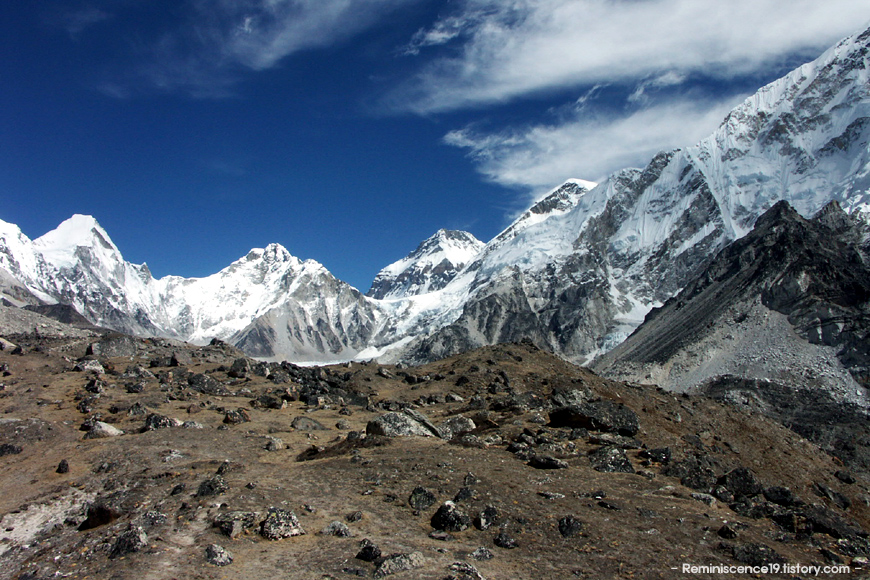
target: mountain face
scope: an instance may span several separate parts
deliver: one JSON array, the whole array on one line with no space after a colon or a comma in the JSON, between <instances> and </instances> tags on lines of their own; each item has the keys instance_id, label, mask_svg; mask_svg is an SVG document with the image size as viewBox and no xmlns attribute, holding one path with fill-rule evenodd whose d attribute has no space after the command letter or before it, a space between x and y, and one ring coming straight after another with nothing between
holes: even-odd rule
<instances>
[{"instance_id":1,"label":"mountain face","mask_svg":"<svg viewBox=\"0 0 870 580\"><path fill-rule=\"evenodd\" d=\"M798 388L823 389L836 395L836 399L864 403L862 396L870 380L870 226L842 211L837 202L832 202L810 220L805 220L783 200L760 217L752 231L720 252L703 273L673 298L648 314L644 323L623 343L595 361L592 368L603 375L641 382L653 382L668 389L683 391L731 375L739 375L741 379L762 380Z\"/></svg>"},{"instance_id":2,"label":"mountain face","mask_svg":"<svg viewBox=\"0 0 870 580\"><path fill-rule=\"evenodd\" d=\"M337 279L317 262L297 260L278 244L256 250L206 279L152 278L147 266L126 263L104 230L91 218L77 216L32 243L13 225L0 223L0 289L9 303L60 302L71 305L97 325L139 334L164 336L202 343L214 337L230 340L257 356L300 361L331 361L358 357L423 362L483 345L528 338L577 363L587 363L618 345L639 325L652 307L661 305L698 277L722 248L747 234L762 214L783 199L807 218L835 200L850 215L870 215L870 34L870 29L844 40L818 58L765 87L734 109L710 137L691 147L657 154L644 169L622 169L598 185L574 179L553 190L483 248L469 233L440 231L402 260L382 270L366 297Z\"/></svg>"},{"instance_id":3,"label":"mountain face","mask_svg":"<svg viewBox=\"0 0 870 580\"><path fill-rule=\"evenodd\" d=\"M380 270L366 296L377 299L394 299L423 294L442 289L455 278L459 271L476 257L485 244L468 232L442 229L419 245L417 249L402 259Z\"/></svg>"},{"instance_id":4,"label":"mountain face","mask_svg":"<svg viewBox=\"0 0 870 580\"><path fill-rule=\"evenodd\" d=\"M535 223L523 228L522 219L490 244L457 280L478 269L470 284L471 291L457 318L414 346L407 357L419 362L485 344L526 336L579 363L588 362L623 341L652 307L670 298L703 270L713 255L732 241L745 235L763 212L784 199L802 215L810 216L835 199L850 214L870 211L870 105L868 77L869 30L842 41L819 58L762 89L731 112L714 134L691 148L660 153L643 169L627 169L616 173L596 187L577 195L570 183L536 215ZM501 261L489 259L491 244L497 255L512 257ZM548 241L550 258L539 256Z\"/></svg>"}]
</instances>

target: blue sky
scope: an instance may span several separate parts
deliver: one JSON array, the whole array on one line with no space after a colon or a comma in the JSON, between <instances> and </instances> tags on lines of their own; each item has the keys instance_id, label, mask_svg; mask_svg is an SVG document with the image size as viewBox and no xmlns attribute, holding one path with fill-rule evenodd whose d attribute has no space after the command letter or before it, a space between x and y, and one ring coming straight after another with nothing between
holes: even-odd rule
<instances>
[{"instance_id":1,"label":"blue sky","mask_svg":"<svg viewBox=\"0 0 870 580\"><path fill-rule=\"evenodd\" d=\"M380 268L402 257L439 228L466 229L487 242L535 198L570 177L597 180L624 166L641 166L658 150L690 145L712 131L730 108L760 87L866 25L870 15L864 0L721 0L716 3L678 0L18 0L0 5L0 219L17 224L35 239L74 213L94 214L130 262L147 262L155 275L204 276L215 272L254 248L278 241L299 258L319 260L338 277L365 291Z\"/></svg>"}]
</instances>

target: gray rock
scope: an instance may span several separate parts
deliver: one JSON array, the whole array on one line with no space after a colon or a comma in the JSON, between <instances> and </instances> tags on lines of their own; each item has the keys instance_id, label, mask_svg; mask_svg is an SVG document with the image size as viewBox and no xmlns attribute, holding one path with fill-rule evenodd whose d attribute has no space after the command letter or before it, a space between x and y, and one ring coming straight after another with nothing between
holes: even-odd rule
<instances>
[{"instance_id":1,"label":"gray rock","mask_svg":"<svg viewBox=\"0 0 870 580\"><path fill-rule=\"evenodd\" d=\"M403 413L389 412L369 422L366 427L366 433L370 435L378 435L388 437L415 436L432 437L433 433L417 421Z\"/></svg>"},{"instance_id":2,"label":"gray rock","mask_svg":"<svg viewBox=\"0 0 870 580\"><path fill-rule=\"evenodd\" d=\"M327 430L329 429L316 420L309 417L301 416L295 417L291 423L291 427L300 431L312 431Z\"/></svg>"},{"instance_id":3,"label":"gray rock","mask_svg":"<svg viewBox=\"0 0 870 580\"><path fill-rule=\"evenodd\" d=\"M520 546L515 539L504 531L501 531L493 540L495 545L501 548L506 549L514 549Z\"/></svg>"},{"instance_id":4,"label":"gray rock","mask_svg":"<svg viewBox=\"0 0 870 580\"><path fill-rule=\"evenodd\" d=\"M374 573L374 578L382 578L389 575L422 567L425 563L425 558L421 552L411 552L413 553L394 554L385 558L377 568Z\"/></svg>"},{"instance_id":5,"label":"gray rock","mask_svg":"<svg viewBox=\"0 0 870 580\"><path fill-rule=\"evenodd\" d=\"M148 545L148 537L141 526L131 526L117 538L110 553L110 558L115 558L140 551Z\"/></svg>"},{"instance_id":6,"label":"gray rock","mask_svg":"<svg viewBox=\"0 0 870 580\"><path fill-rule=\"evenodd\" d=\"M323 535L326 535L340 537L351 537L352 534L348 526L342 522L337 520L331 522L319 532Z\"/></svg>"},{"instance_id":7,"label":"gray rock","mask_svg":"<svg viewBox=\"0 0 870 580\"><path fill-rule=\"evenodd\" d=\"M480 561L484 561L493 559L494 557L493 553L488 549L484 547L478 547L469 555L474 559Z\"/></svg>"},{"instance_id":8,"label":"gray rock","mask_svg":"<svg viewBox=\"0 0 870 580\"><path fill-rule=\"evenodd\" d=\"M425 488L419 486L413 489L408 500L409 505L416 510L423 510L434 504L437 500L436 496L431 492Z\"/></svg>"},{"instance_id":9,"label":"gray rock","mask_svg":"<svg viewBox=\"0 0 870 580\"><path fill-rule=\"evenodd\" d=\"M261 535L265 538L271 540L276 540L306 534L294 513L280 508L271 507L266 518L261 524Z\"/></svg>"},{"instance_id":10,"label":"gray rock","mask_svg":"<svg viewBox=\"0 0 870 580\"><path fill-rule=\"evenodd\" d=\"M146 417L144 431L147 431L165 428L178 427L182 425L182 422L175 419L157 414L151 414Z\"/></svg>"},{"instance_id":11,"label":"gray rock","mask_svg":"<svg viewBox=\"0 0 870 580\"><path fill-rule=\"evenodd\" d=\"M282 439L270 436L266 436L267 442L264 448L268 451L277 451L286 449L286 446Z\"/></svg>"},{"instance_id":12,"label":"gray rock","mask_svg":"<svg viewBox=\"0 0 870 580\"><path fill-rule=\"evenodd\" d=\"M206 394L214 396L227 396L232 395L230 391L213 377L203 373L191 375L188 379L188 383L193 390Z\"/></svg>"},{"instance_id":13,"label":"gray rock","mask_svg":"<svg viewBox=\"0 0 870 580\"><path fill-rule=\"evenodd\" d=\"M590 463L596 471L608 473L635 473L633 466L622 448L614 446L603 446L589 454Z\"/></svg>"},{"instance_id":14,"label":"gray rock","mask_svg":"<svg viewBox=\"0 0 870 580\"><path fill-rule=\"evenodd\" d=\"M452 573L447 578L450 580L486 580L484 576L473 566L464 562L453 562L447 569Z\"/></svg>"},{"instance_id":15,"label":"gray rock","mask_svg":"<svg viewBox=\"0 0 870 580\"><path fill-rule=\"evenodd\" d=\"M460 415L451 417L442 423L438 429L443 439L450 440L457 436L473 431L476 427L476 425L472 419Z\"/></svg>"},{"instance_id":16,"label":"gray rock","mask_svg":"<svg viewBox=\"0 0 870 580\"><path fill-rule=\"evenodd\" d=\"M130 336L118 334L110 334L99 341L91 344L87 348L86 355L108 358L137 356L138 352L138 345L136 339Z\"/></svg>"},{"instance_id":17,"label":"gray rock","mask_svg":"<svg viewBox=\"0 0 870 580\"><path fill-rule=\"evenodd\" d=\"M487 505L478 515L475 519L474 524L479 530L486 530L496 523L499 517L499 512L497 508L491 505Z\"/></svg>"},{"instance_id":18,"label":"gray rock","mask_svg":"<svg viewBox=\"0 0 870 580\"><path fill-rule=\"evenodd\" d=\"M124 431L104 422L95 421L92 426L85 436L86 439L91 439L116 437L124 434Z\"/></svg>"},{"instance_id":19,"label":"gray rock","mask_svg":"<svg viewBox=\"0 0 870 580\"><path fill-rule=\"evenodd\" d=\"M206 558L209 563L216 566L226 566L232 564L233 560L233 555L221 546L216 544L210 544L206 549Z\"/></svg>"},{"instance_id":20,"label":"gray rock","mask_svg":"<svg viewBox=\"0 0 870 580\"><path fill-rule=\"evenodd\" d=\"M214 520L213 525L219 529L224 534L232 539L236 539L247 531L253 529L259 516L259 512L235 511L230 511L219 514Z\"/></svg>"},{"instance_id":21,"label":"gray rock","mask_svg":"<svg viewBox=\"0 0 870 580\"><path fill-rule=\"evenodd\" d=\"M76 363L76 364L73 368L74 371L81 372L93 372L99 374L105 374L105 370L103 366L99 361L95 360L84 360Z\"/></svg>"},{"instance_id":22,"label":"gray rock","mask_svg":"<svg viewBox=\"0 0 870 580\"><path fill-rule=\"evenodd\" d=\"M199 486L196 495L198 497L205 497L217 495L224 493L229 490L229 486L225 480L221 475L216 475L211 478L202 482Z\"/></svg>"}]
</instances>

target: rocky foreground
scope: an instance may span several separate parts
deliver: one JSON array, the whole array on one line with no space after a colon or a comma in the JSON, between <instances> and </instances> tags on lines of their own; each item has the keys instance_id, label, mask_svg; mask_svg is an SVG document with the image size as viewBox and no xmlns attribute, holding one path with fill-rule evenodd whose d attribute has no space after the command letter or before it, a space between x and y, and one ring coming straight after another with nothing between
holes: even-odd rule
<instances>
[{"instance_id":1,"label":"rocky foreground","mask_svg":"<svg viewBox=\"0 0 870 580\"><path fill-rule=\"evenodd\" d=\"M375 577L436 579L611 578L673 578L683 576L683 565L780 566L764 578L859 577L868 572L870 500L866 475L768 418L703 396L675 395L657 388L607 381L525 343L488 347L419 367L405 369L371 363L318 368L255 362L222 342L198 348L164 340L141 340L119 335L33 333L4 334L0 358L0 578L35 579L295 578L304 579ZM794 566L850 566L850 574L818 574Z\"/></svg>"}]
</instances>

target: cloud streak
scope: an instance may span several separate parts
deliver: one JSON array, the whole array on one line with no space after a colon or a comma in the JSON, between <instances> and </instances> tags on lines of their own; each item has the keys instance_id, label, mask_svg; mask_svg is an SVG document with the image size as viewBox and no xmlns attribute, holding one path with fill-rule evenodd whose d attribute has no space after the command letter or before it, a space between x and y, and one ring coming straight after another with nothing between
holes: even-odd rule
<instances>
[{"instance_id":1,"label":"cloud streak","mask_svg":"<svg viewBox=\"0 0 870 580\"><path fill-rule=\"evenodd\" d=\"M750 73L795 53L813 54L853 31L869 18L864 0L793 0L786 5L780 0L722 0L718 2L699 2L695 0L462 0L459 12L442 19L428 30L417 33L407 53L420 53L429 46L461 44L449 54L438 56L393 95L392 106L424 114L504 102L529 94L595 84L701 73L720 79Z\"/></svg>"},{"instance_id":2,"label":"cloud streak","mask_svg":"<svg viewBox=\"0 0 870 580\"><path fill-rule=\"evenodd\" d=\"M447 144L467 149L479 170L488 180L505 186L530 190L534 196L570 178L581 178L599 181L614 171L627 167L642 167L659 151L693 144L711 133L731 109L742 100L743 96L732 96L718 100L701 100L684 98L639 109L623 116L589 116L579 112L571 118L555 124L543 124L491 133L468 127L448 133L444 139Z\"/></svg>"},{"instance_id":3,"label":"cloud streak","mask_svg":"<svg viewBox=\"0 0 870 580\"><path fill-rule=\"evenodd\" d=\"M142 64L133 75L145 80L152 86L167 92L180 91L199 97L223 97L231 95L234 87L246 72L266 70L278 66L283 59L302 51L330 46L343 42L380 22L388 14L403 7L416 4L424 0L186 0L177 11L182 15L171 28L160 31L155 38L140 44L138 51Z\"/></svg>"}]
</instances>

